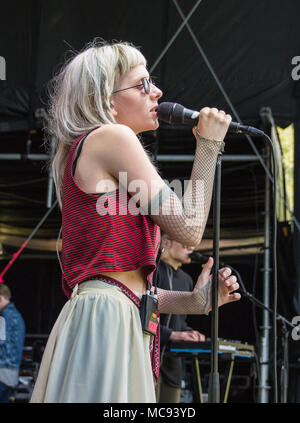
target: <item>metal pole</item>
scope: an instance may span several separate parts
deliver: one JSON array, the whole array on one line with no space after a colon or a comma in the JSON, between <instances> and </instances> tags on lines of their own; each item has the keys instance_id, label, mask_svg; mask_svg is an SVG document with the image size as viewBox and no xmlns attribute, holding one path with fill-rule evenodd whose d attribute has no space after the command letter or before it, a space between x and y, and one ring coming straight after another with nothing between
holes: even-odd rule
<instances>
[{"instance_id":1,"label":"metal pole","mask_svg":"<svg viewBox=\"0 0 300 423\"><path fill-rule=\"evenodd\" d=\"M294 213L296 218L300 221L300 166L298 165L300 160L300 81L295 82L295 110L294 133ZM300 230L298 226L294 226L293 243L295 269L296 273L295 282L295 298L297 313L300 316ZM293 381L294 387L292 395L293 402L300 403L300 369L297 367L291 375Z\"/></svg>"},{"instance_id":2,"label":"metal pole","mask_svg":"<svg viewBox=\"0 0 300 423\"><path fill-rule=\"evenodd\" d=\"M262 321L260 343L260 384L258 387L259 391L258 402L263 403L269 403L269 393L271 388L268 383L269 375L269 363L270 359L269 354L270 322L270 316L269 311L265 310L263 312ZM265 177L265 211L264 230L265 234L264 253L264 266L262 270L264 274L263 279L263 302L265 306L269 307L270 283L270 209L270 180L267 174ZM267 147L267 161L269 165L269 147Z\"/></svg>"},{"instance_id":3,"label":"metal pole","mask_svg":"<svg viewBox=\"0 0 300 423\"><path fill-rule=\"evenodd\" d=\"M51 159L51 155L45 154L30 154L10 153L4 153L0 155L0 160L18 161L25 160L47 161ZM153 157L156 161L161 162L194 162L194 155L186 155L182 154L178 155L172 154L158 154ZM258 157L255 155L239 155L235 154L235 155L226 154L222 157L222 161L231 162L249 162L258 161Z\"/></svg>"},{"instance_id":4,"label":"metal pole","mask_svg":"<svg viewBox=\"0 0 300 423\"><path fill-rule=\"evenodd\" d=\"M171 39L161 53L155 62L152 66L149 71L150 73L151 74L157 66L163 57L169 49L184 27L195 11L201 2L203 0L198 0L191 10L187 16L183 18L183 22L179 27Z\"/></svg>"},{"instance_id":5,"label":"metal pole","mask_svg":"<svg viewBox=\"0 0 300 423\"><path fill-rule=\"evenodd\" d=\"M14 161L21 160L25 161L26 160L34 160L41 161L46 160L49 158L48 154L29 154L11 153L1 153L0 156L0 160L10 160Z\"/></svg>"},{"instance_id":6,"label":"metal pole","mask_svg":"<svg viewBox=\"0 0 300 423\"><path fill-rule=\"evenodd\" d=\"M182 155L184 154L179 155L163 154L159 154L154 156L154 159L159 162L193 162L194 160L194 155ZM257 156L253 155L228 155L230 154L222 156L222 161L229 162L249 162L258 161L258 160Z\"/></svg>"},{"instance_id":7,"label":"metal pole","mask_svg":"<svg viewBox=\"0 0 300 423\"><path fill-rule=\"evenodd\" d=\"M220 378L218 368L218 323L219 318L218 309L218 295L219 249L220 225L220 213L221 191L221 154L219 154L217 159L215 175L215 180L213 196L213 227L214 237L213 241L214 259L213 273L212 290L212 308L211 313L212 317L211 330L211 341L212 345L211 360L211 371L209 377L208 400L209 403L220 403Z\"/></svg>"}]
</instances>

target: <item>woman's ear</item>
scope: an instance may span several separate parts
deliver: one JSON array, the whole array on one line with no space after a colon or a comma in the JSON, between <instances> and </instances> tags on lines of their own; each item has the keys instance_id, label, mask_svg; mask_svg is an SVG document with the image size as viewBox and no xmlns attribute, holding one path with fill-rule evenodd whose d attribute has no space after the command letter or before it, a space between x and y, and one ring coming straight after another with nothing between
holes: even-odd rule
<instances>
[{"instance_id":1,"label":"woman's ear","mask_svg":"<svg viewBox=\"0 0 300 423\"><path fill-rule=\"evenodd\" d=\"M169 239L165 238L163 238L161 242L162 247L170 247L171 245L171 241Z\"/></svg>"},{"instance_id":2,"label":"woman's ear","mask_svg":"<svg viewBox=\"0 0 300 423\"><path fill-rule=\"evenodd\" d=\"M116 118L118 114L114 106L113 101L110 101L110 107L112 114L114 117L115 118Z\"/></svg>"}]
</instances>

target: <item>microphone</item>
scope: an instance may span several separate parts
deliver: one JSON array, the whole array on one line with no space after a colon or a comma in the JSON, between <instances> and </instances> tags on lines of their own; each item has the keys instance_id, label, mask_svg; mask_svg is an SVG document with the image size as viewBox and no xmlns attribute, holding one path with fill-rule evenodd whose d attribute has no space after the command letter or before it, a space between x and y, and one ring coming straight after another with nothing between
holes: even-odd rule
<instances>
[{"instance_id":1,"label":"microphone","mask_svg":"<svg viewBox=\"0 0 300 423\"><path fill-rule=\"evenodd\" d=\"M189 256L190 257L192 262L195 263L205 264L208 261L209 257L205 255L204 255L197 251L193 251ZM223 265L226 265L223 262L218 263L223 266ZM230 267L231 266L227 265L226 266Z\"/></svg>"},{"instance_id":2,"label":"microphone","mask_svg":"<svg viewBox=\"0 0 300 423\"><path fill-rule=\"evenodd\" d=\"M196 251L194 251L188 256L190 257L192 262L199 263L203 264L207 262L209 258L208 256L203 255L200 253Z\"/></svg>"},{"instance_id":3,"label":"microphone","mask_svg":"<svg viewBox=\"0 0 300 423\"><path fill-rule=\"evenodd\" d=\"M188 109L177 103L167 102L163 102L159 104L157 112L158 119L159 119L170 124L183 124L195 126L198 122L199 116L199 112L192 110ZM239 123L231 122L229 127L228 132L238 133L242 133L250 135L254 135L259 136L264 135L264 132L254 127L242 125Z\"/></svg>"}]
</instances>

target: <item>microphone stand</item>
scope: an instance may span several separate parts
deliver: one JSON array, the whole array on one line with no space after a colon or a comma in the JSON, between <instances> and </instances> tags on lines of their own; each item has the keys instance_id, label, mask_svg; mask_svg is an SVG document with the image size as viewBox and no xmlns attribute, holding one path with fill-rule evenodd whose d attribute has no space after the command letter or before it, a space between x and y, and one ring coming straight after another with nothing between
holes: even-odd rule
<instances>
[{"instance_id":1,"label":"microphone stand","mask_svg":"<svg viewBox=\"0 0 300 423\"><path fill-rule=\"evenodd\" d=\"M219 258L219 248L220 226L221 180L221 157L222 153L220 152L217 158L215 176L213 196L213 255L214 261L212 287L212 309L211 313L212 317L211 330L211 342L212 346L211 359L211 371L209 377L208 400L209 403L220 403L220 379L218 369L218 280Z\"/></svg>"},{"instance_id":2,"label":"microphone stand","mask_svg":"<svg viewBox=\"0 0 300 423\"><path fill-rule=\"evenodd\" d=\"M289 331L287 327L293 329L297 327L283 316L276 312L276 320L281 323L281 339L283 354L281 369L281 376L280 383L281 389L280 394L280 403L287 403L288 379L288 343ZM233 267L227 264L224 264L225 266L230 268L236 275L240 284L241 290L242 295L249 300L254 304L262 309L267 311L271 314L274 314L274 310L267 306L246 290L246 288L238 271Z\"/></svg>"}]
</instances>

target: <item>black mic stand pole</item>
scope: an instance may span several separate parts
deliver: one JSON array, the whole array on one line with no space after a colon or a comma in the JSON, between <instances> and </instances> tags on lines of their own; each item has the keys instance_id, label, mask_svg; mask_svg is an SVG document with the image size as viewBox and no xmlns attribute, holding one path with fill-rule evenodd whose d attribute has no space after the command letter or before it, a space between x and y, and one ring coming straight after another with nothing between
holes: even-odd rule
<instances>
[{"instance_id":1,"label":"black mic stand pole","mask_svg":"<svg viewBox=\"0 0 300 423\"><path fill-rule=\"evenodd\" d=\"M214 261L212 287L212 309L211 314L212 318L211 327L211 344L212 348L211 357L211 372L209 376L208 403L220 403L220 381L218 369L218 290L219 248L220 226L221 178L221 157L222 153L219 153L217 159L214 184L213 199L213 255Z\"/></svg>"}]
</instances>

